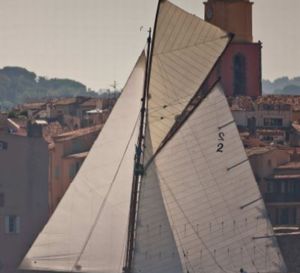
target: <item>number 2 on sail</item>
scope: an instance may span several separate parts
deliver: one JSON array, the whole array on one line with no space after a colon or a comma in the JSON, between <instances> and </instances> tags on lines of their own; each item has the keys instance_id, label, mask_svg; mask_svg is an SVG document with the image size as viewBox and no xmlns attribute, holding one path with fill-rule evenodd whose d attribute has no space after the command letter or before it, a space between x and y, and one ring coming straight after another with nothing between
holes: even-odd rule
<instances>
[{"instance_id":1,"label":"number 2 on sail","mask_svg":"<svg viewBox=\"0 0 300 273\"><path fill-rule=\"evenodd\" d=\"M224 140L225 134L222 132L221 131L218 135L219 137L218 139L219 143L217 144L217 148L216 152L223 152L224 144L221 142L224 142L225 138Z\"/></svg>"}]
</instances>

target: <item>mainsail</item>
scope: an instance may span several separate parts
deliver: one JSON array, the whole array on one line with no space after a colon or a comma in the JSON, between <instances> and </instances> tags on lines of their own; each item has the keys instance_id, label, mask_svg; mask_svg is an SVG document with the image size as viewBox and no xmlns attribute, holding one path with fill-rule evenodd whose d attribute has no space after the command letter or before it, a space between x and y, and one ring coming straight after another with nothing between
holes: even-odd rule
<instances>
[{"instance_id":1,"label":"mainsail","mask_svg":"<svg viewBox=\"0 0 300 273\"><path fill-rule=\"evenodd\" d=\"M137 220L137 234L135 256L133 267L135 273L184 272L239 272L241 268L249 272L285 272L285 265L283 260L267 216L267 212L263 202L232 116L225 97L220 86L216 85L159 153L146 170L141 183L140 204ZM173 266L180 261L180 266Z\"/></svg>"},{"instance_id":2,"label":"mainsail","mask_svg":"<svg viewBox=\"0 0 300 273\"><path fill-rule=\"evenodd\" d=\"M21 265L21 269L29 269L53 271L92 272L121 272L126 240L134 155L138 129L137 125L140 112L140 101L143 89L146 56L142 53L128 81L109 118L75 179L64 196L56 210L24 259Z\"/></svg>"}]
</instances>

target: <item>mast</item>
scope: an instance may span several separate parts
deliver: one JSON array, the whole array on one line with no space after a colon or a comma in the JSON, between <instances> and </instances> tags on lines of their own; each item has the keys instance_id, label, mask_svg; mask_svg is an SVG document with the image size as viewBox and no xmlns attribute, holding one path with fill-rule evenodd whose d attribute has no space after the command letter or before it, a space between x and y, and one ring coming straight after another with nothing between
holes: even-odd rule
<instances>
[{"instance_id":1,"label":"mast","mask_svg":"<svg viewBox=\"0 0 300 273\"><path fill-rule=\"evenodd\" d=\"M138 192L140 181L144 171L143 162L143 151L145 134L146 116L147 115L146 110L148 96L151 62L151 44L152 40L151 35L151 27L148 32L147 45L147 54L144 84L143 96L141 100L142 104L140 112L140 119L139 132L134 161L134 173L132 186L130 207L129 218L128 232L127 243L126 256L125 261L124 272L131 272L132 261L134 248L134 241L136 221L138 197Z\"/></svg>"}]
</instances>

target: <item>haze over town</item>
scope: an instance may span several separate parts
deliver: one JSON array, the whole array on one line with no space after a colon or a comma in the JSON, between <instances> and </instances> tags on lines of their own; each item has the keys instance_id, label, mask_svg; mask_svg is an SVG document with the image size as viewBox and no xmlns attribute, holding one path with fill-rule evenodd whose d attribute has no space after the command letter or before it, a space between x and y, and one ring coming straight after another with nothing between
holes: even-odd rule
<instances>
[{"instance_id":1,"label":"haze over town","mask_svg":"<svg viewBox=\"0 0 300 273\"><path fill-rule=\"evenodd\" d=\"M42 76L76 79L94 90L101 88L108 88L116 79L119 89L123 86L140 52L144 46L147 34L147 27L152 26L157 1L149 0L115 0L111 1L97 0L54 0L50 1L28 0L1 0L0 5L0 67L9 66L22 66ZM298 46L300 39L300 30L296 29L300 4L299 0L255 0L253 8L253 23L254 41L262 40L263 44L262 60L263 72L263 78L272 80L278 77L285 76L294 77L299 75L300 65L300 52ZM174 3L203 18L204 8L201 0L176 0Z\"/></svg>"}]
</instances>

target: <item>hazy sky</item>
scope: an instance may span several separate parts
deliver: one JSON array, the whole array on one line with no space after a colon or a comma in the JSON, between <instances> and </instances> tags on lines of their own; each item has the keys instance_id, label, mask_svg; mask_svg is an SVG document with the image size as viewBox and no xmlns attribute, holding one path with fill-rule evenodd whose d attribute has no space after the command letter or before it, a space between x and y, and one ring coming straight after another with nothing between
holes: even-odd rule
<instances>
[{"instance_id":1,"label":"hazy sky","mask_svg":"<svg viewBox=\"0 0 300 273\"><path fill-rule=\"evenodd\" d=\"M93 89L107 88L115 79L118 83L118 87L122 87L131 71L132 67L145 44L148 27L152 26L156 10L157 0L0 0L0 67L7 66L22 66L42 76L76 79ZM253 24L254 41L263 41L263 77L270 79L285 75L291 77L300 75L300 26L299 22L300 0L254 0L253 13ZM203 18L204 5L202 0L173 0L174 3ZM145 27L140 31L141 26Z\"/></svg>"}]
</instances>

